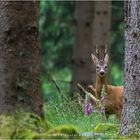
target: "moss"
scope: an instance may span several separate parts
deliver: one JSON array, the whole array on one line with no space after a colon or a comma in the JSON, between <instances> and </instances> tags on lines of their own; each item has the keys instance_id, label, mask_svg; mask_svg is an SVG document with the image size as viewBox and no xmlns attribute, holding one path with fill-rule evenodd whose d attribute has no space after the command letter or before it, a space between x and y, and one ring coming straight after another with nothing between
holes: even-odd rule
<instances>
[{"instance_id":1,"label":"moss","mask_svg":"<svg viewBox=\"0 0 140 140\"><path fill-rule=\"evenodd\" d=\"M17 132L13 135L12 139L26 139L24 138L28 139L32 139L33 135L33 132L29 129L23 129L16 131Z\"/></svg>"},{"instance_id":2,"label":"moss","mask_svg":"<svg viewBox=\"0 0 140 140\"><path fill-rule=\"evenodd\" d=\"M14 134L15 130L16 129L14 116L10 116L6 114L4 115L0 115L0 138L10 139L10 137Z\"/></svg>"},{"instance_id":3,"label":"moss","mask_svg":"<svg viewBox=\"0 0 140 140\"><path fill-rule=\"evenodd\" d=\"M38 116L37 115L32 113L28 113L20 112L21 113L10 114L10 113L5 114L1 114L0 117L0 139L28 139L32 138L34 133L43 133L49 130L50 128L50 127L47 123L46 119L42 119Z\"/></svg>"},{"instance_id":4,"label":"moss","mask_svg":"<svg viewBox=\"0 0 140 140\"><path fill-rule=\"evenodd\" d=\"M79 132L77 128L73 125L69 124L64 124L66 125L59 125L59 126L49 130L48 132L49 134L58 133L63 133L68 134L79 135Z\"/></svg>"},{"instance_id":5,"label":"moss","mask_svg":"<svg viewBox=\"0 0 140 140\"><path fill-rule=\"evenodd\" d=\"M105 123L101 123L99 124L94 128L94 132L97 133L103 133L114 134L118 133L118 129L119 125L115 124Z\"/></svg>"},{"instance_id":6,"label":"moss","mask_svg":"<svg viewBox=\"0 0 140 140\"><path fill-rule=\"evenodd\" d=\"M56 135L59 136L59 135L62 136L60 135L70 138L80 138L80 134L77 128L73 125L69 124L64 124L66 125L61 125L57 127L53 128L48 131L48 135L51 135L49 136L53 135L52 136L58 134Z\"/></svg>"},{"instance_id":7,"label":"moss","mask_svg":"<svg viewBox=\"0 0 140 140\"><path fill-rule=\"evenodd\" d=\"M80 139L78 138L82 139L82 137L80 137L80 133L79 132L75 126L70 124L64 124L66 125L61 125L57 127L55 127L51 129L46 133L38 134L36 134L31 138L36 139L73 139L77 138Z\"/></svg>"},{"instance_id":8,"label":"moss","mask_svg":"<svg viewBox=\"0 0 140 140\"><path fill-rule=\"evenodd\" d=\"M131 138L127 136L117 136L116 139L121 140L131 140ZM137 140L135 139L133 138L133 140Z\"/></svg>"},{"instance_id":9,"label":"moss","mask_svg":"<svg viewBox=\"0 0 140 140\"><path fill-rule=\"evenodd\" d=\"M99 138L97 137L104 139L116 139L118 137L118 133L119 125L117 124L105 123L101 123L97 125L94 129L94 134L95 138Z\"/></svg>"},{"instance_id":10,"label":"moss","mask_svg":"<svg viewBox=\"0 0 140 140\"><path fill-rule=\"evenodd\" d=\"M48 134L44 133L46 134L43 133L41 134L36 134L31 138L34 139L41 139L39 140L44 139L42 140L47 139L69 139L69 136L65 134L56 133L54 134L49 135L51 134Z\"/></svg>"},{"instance_id":11,"label":"moss","mask_svg":"<svg viewBox=\"0 0 140 140\"><path fill-rule=\"evenodd\" d=\"M80 138L79 133L79 132L75 126L69 124L65 125L61 125L53 128L48 125L48 121L46 119L42 119L38 116L35 114L31 113L27 113L19 112L21 113L9 114L1 114L0 117L0 139L53 139L67 139L76 138Z\"/></svg>"},{"instance_id":12,"label":"moss","mask_svg":"<svg viewBox=\"0 0 140 140\"><path fill-rule=\"evenodd\" d=\"M94 132L95 138L96 140L99 136L100 139L112 139L125 140L134 139L134 140L138 138L134 137L132 138L129 136L121 136L118 134L119 126L118 124L105 123L101 123L99 124L94 128Z\"/></svg>"}]
</instances>

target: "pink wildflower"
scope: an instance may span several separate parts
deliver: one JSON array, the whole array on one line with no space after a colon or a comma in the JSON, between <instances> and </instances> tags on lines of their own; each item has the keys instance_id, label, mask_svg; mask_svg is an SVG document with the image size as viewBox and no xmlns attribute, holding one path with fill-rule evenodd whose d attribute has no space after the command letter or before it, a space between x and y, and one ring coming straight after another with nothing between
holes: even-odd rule
<instances>
[{"instance_id":1,"label":"pink wildflower","mask_svg":"<svg viewBox=\"0 0 140 140\"><path fill-rule=\"evenodd\" d=\"M90 103L89 108L91 112L95 112L94 111L91 101Z\"/></svg>"},{"instance_id":2,"label":"pink wildflower","mask_svg":"<svg viewBox=\"0 0 140 140\"><path fill-rule=\"evenodd\" d=\"M94 110L91 102L89 106L88 103L88 99L86 97L85 104L85 111L87 116L88 116L92 113L90 112L94 112Z\"/></svg>"},{"instance_id":3,"label":"pink wildflower","mask_svg":"<svg viewBox=\"0 0 140 140\"><path fill-rule=\"evenodd\" d=\"M101 97L100 101L103 101L104 99L104 95L101 95Z\"/></svg>"},{"instance_id":4,"label":"pink wildflower","mask_svg":"<svg viewBox=\"0 0 140 140\"><path fill-rule=\"evenodd\" d=\"M100 110L101 113L105 112L105 110L103 106Z\"/></svg>"}]
</instances>

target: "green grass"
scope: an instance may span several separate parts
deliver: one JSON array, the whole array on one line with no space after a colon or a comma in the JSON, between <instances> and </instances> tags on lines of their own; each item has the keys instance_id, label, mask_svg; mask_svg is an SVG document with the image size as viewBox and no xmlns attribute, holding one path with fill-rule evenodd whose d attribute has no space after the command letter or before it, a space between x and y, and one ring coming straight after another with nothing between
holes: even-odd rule
<instances>
[{"instance_id":1,"label":"green grass","mask_svg":"<svg viewBox=\"0 0 140 140\"><path fill-rule=\"evenodd\" d=\"M65 101L58 99L60 100L52 100L48 101L45 105L45 114L48 120L52 125L53 126L57 126L63 124L71 124L76 125L78 129L82 132L91 132L95 127L97 124L102 122L102 117L100 113L97 109L94 110L96 111L89 116L86 116L85 112L84 111L84 102L81 106L75 101L70 101L69 103ZM117 122L116 118L115 116L111 116L108 121L109 123L116 124Z\"/></svg>"}]
</instances>

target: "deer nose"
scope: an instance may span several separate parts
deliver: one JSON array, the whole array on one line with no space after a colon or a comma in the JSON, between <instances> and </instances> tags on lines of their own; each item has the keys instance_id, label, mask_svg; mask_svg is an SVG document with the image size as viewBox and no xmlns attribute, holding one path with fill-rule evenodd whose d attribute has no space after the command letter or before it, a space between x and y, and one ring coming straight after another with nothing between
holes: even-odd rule
<instances>
[{"instance_id":1,"label":"deer nose","mask_svg":"<svg viewBox=\"0 0 140 140\"><path fill-rule=\"evenodd\" d=\"M101 76L105 75L104 74L104 71L100 71Z\"/></svg>"}]
</instances>

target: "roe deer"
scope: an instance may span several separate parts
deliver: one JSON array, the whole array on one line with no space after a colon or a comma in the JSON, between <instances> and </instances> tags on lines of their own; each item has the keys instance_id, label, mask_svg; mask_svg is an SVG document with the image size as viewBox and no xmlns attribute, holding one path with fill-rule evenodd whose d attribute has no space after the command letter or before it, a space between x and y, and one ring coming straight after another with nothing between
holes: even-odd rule
<instances>
[{"instance_id":1,"label":"roe deer","mask_svg":"<svg viewBox=\"0 0 140 140\"><path fill-rule=\"evenodd\" d=\"M95 55L91 54L93 62L95 63L96 67L96 81L95 88L98 100L99 99L101 98L101 92L104 84L106 92L107 93L105 101L105 110L106 116L108 119L109 115L114 114L120 119L121 117L122 107L123 91L124 87L122 86L115 86L109 85L108 80L108 61L109 59L106 47L104 53L104 58L100 59L99 56L98 50L96 47L97 58Z\"/></svg>"}]
</instances>

